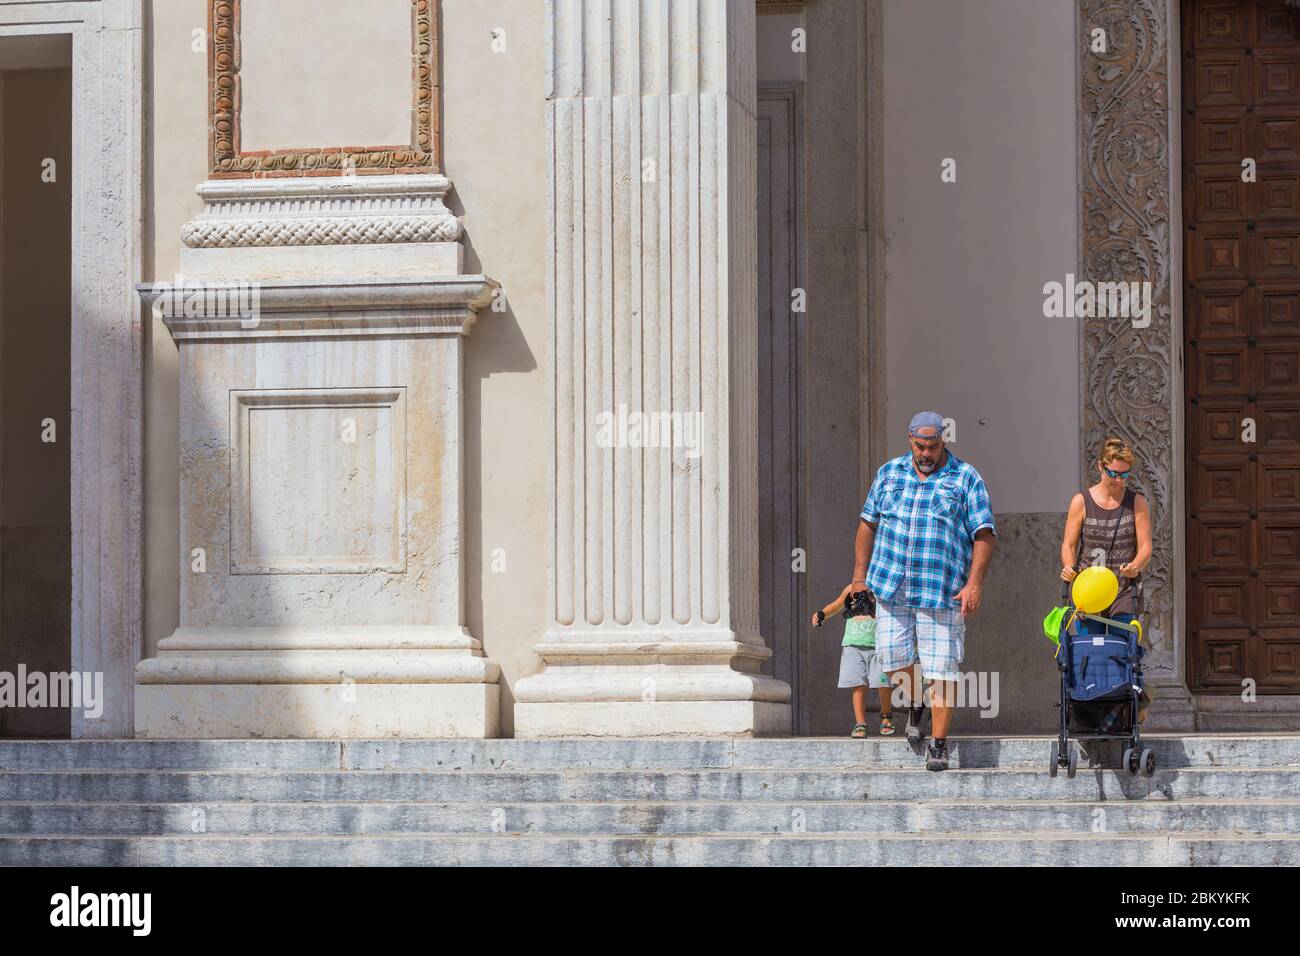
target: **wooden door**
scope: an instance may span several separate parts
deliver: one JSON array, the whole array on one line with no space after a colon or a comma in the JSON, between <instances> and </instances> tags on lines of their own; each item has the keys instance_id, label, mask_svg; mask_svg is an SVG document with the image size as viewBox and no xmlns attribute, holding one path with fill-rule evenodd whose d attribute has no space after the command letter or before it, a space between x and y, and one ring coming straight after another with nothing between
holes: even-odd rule
<instances>
[{"instance_id":1,"label":"wooden door","mask_svg":"<svg viewBox=\"0 0 1300 956\"><path fill-rule=\"evenodd\" d=\"M1300 693L1300 11L1281 0L1183 0L1184 205L1186 286L1184 333L1187 465L1188 681L1193 691L1240 694L1252 679L1259 694ZM1245 160L1254 160L1254 182L1243 176Z\"/></svg>"},{"instance_id":2,"label":"wooden door","mask_svg":"<svg viewBox=\"0 0 1300 956\"><path fill-rule=\"evenodd\" d=\"M806 547L803 500L803 312L794 309L793 292L801 287L802 266L800 128L798 87L765 83L760 85L757 127L758 156L759 504L760 562L760 630L773 652L771 673L792 686L794 733L807 731L807 702L801 693L800 675L807 670L803 621L807 612L804 585L806 574L794 569L792 551Z\"/></svg>"}]
</instances>

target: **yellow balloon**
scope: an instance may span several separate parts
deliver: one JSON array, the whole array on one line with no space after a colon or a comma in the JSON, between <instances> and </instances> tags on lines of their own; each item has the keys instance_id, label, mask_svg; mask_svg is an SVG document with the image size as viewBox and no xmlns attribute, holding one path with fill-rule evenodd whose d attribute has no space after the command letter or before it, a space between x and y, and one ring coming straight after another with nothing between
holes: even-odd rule
<instances>
[{"instance_id":1,"label":"yellow balloon","mask_svg":"<svg viewBox=\"0 0 1300 956\"><path fill-rule=\"evenodd\" d=\"M1074 579L1071 591L1072 600L1076 608L1083 613L1097 614L1109 607L1116 599L1119 589L1119 583L1115 573L1105 566L1093 566L1083 570Z\"/></svg>"}]
</instances>

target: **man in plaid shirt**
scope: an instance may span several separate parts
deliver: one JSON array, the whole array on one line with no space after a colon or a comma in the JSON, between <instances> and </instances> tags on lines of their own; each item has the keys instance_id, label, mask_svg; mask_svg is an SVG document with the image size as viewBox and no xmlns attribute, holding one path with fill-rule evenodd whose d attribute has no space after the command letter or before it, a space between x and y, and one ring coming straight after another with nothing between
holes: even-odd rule
<instances>
[{"instance_id":1,"label":"man in plaid shirt","mask_svg":"<svg viewBox=\"0 0 1300 956\"><path fill-rule=\"evenodd\" d=\"M913 703L906 735L916 747L922 740L921 724L924 707L915 666L919 662L924 677L932 680L931 695L933 739L926 757L928 770L948 769L946 742L964 653L965 618L979 609L983 579L991 558L996 531L986 486L976 470L947 451L942 436L944 421L936 412L920 412L909 425L910 453L885 463L877 473L861 513L855 548L855 567L850 593L871 589L877 600L877 653L892 682L899 672L908 672Z\"/></svg>"}]
</instances>

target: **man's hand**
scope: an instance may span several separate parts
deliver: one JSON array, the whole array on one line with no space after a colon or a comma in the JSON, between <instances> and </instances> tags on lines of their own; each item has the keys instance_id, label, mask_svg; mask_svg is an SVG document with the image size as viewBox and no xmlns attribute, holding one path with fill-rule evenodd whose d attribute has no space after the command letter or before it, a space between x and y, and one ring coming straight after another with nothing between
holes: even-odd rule
<instances>
[{"instance_id":1,"label":"man's hand","mask_svg":"<svg viewBox=\"0 0 1300 956\"><path fill-rule=\"evenodd\" d=\"M1078 574L1077 570L1071 566L1063 566L1060 575L1060 577L1063 581L1068 582L1072 581Z\"/></svg>"},{"instance_id":2,"label":"man's hand","mask_svg":"<svg viewBox=\"0 0 1300 956\"><path fill-rule=\"evenodd\" d=\"M1135 578L1139 575L1140 570L1135 563L1125 562L1127 563L1122 564L1120 569L1122 574L1130 579Z\"/></svg>"},{"instance_id":3,"label":"man's hand","mask_svg":"<svg viewBox=\"0 0 1300 956\"><path fill-rule=\"evenodd\" d=\"M851 582L848 593L852 595L866 591L867 587L865 579Z\"/></svg>"},{"instance_id":4,"label":"man's hand","mask_svg":"<svg viewBox=\"0 0 1300 956\"><path fill-rule=\"evenodd\" d=\"M961 611L963 618L973 615L980 607L982 586L972 581L966 584L955 596L961 604Z\"/></svg>"}]
</instances>

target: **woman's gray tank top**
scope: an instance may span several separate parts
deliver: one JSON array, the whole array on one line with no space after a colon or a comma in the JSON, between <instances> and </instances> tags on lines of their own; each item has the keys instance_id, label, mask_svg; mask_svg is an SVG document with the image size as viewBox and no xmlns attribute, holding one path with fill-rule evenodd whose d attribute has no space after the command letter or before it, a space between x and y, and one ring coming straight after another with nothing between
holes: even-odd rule
<instances>
[{"instance_id":1,"label":"woman's gray tank top","mask_svg":"<svg viewBox=\"0 0 1300 956\"><path fill-rule=\"evenodd\" d=\"M1086 509L1076 566L1088 567L1102 562L1115 573L1120 583L1121 595L1102 616L1113 616L1120 613L1132 614L1136 613L1131 589L1126 591L1125 587L1133 583L1120 572L1121 565L1135 560L1137 549L1134 507L1136 492L1126 488L1120 505L1112 509L1103 508L1095 502L1087 488L1082 491ZM1096 559L1099 553L1105 556L1101 562Z\"/></svg>"}]
</instances>

